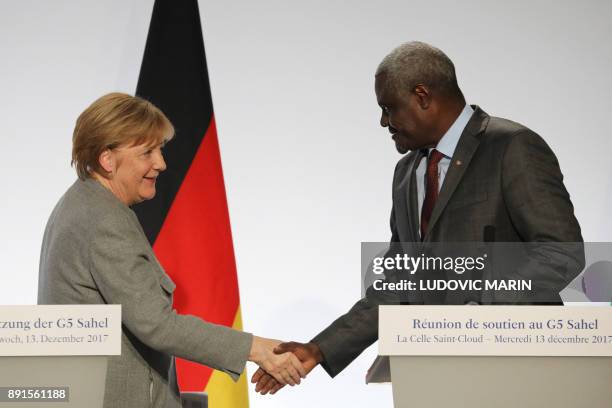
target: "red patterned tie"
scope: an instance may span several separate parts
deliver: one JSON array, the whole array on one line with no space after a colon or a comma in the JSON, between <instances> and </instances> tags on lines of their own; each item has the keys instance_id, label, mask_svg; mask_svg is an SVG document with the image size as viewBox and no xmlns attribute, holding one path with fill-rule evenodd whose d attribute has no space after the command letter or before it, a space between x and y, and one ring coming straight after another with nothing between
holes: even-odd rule
<instances>
[{"instance_id":1,"label":"red patterned tie","mask_svg":"<svg viewBox=\"0 0 612 408\"><path fill-rule=\"evenodd\" d=\"M438 164L445 155L434 149L430 153L427 163L426 176L425 174L426 182L426 193L421 212L421 240L423 240L426 234L430 218L434 208L438 195L439 186L438 177Z\"/></svg>"}]
</instances>

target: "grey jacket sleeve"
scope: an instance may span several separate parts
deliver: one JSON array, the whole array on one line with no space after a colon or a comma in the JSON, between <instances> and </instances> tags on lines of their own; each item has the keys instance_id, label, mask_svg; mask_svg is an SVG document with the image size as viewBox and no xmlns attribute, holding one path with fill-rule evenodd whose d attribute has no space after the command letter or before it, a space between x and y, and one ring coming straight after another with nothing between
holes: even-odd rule
<instances>
[{"instance_id":1,"label":"grey jacket sleeve","mask_svg":"<svg viewBox=\"0 0 612 408\"><path fill-rule=\"evenodd\" d=\"M244 368L252 342L252 335L223 326L206 322L195 316L178 314L173 309L170 282L153 257L149 245L129 214L114 214L105 218L93 229L89 257L90 263L89 268L96 284L108 304L122 304L122 321L126 328L145 344L154 349L182 358L197 362L227 373L236 381Z\"/></svg>"}]
</instances>

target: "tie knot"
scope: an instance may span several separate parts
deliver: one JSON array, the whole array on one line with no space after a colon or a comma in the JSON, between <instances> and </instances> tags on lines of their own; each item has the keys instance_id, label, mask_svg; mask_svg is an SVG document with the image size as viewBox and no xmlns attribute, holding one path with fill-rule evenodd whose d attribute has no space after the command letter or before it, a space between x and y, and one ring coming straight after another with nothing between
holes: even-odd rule
<instances>
[{"instance_id":1,"label":"tie knot","mask_svg":"<svg viewBox=\"0 0 612 408\"><path fill-rule=\"evenodd\" d=\"M429 166L430 165L437 165L444 156L444 154L435 149L433 149L430 153L428 161Z\"/></svg>"}]
</instances>

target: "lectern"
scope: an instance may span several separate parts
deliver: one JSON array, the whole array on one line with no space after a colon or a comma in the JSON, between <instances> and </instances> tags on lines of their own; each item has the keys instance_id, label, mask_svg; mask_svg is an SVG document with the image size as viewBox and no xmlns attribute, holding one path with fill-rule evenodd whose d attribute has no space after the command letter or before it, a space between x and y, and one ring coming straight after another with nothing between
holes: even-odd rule
<instances>
[{"instance_id":1,"label":"lectern","mask_svg":"<svg viewBox=\"0 0 612 408\"><path fill-rule=\"evenodd\" d=\"M0 333L0 407L103 408L108 356L120 355L121 351L121 305L20 305L20 306L0 306L0 319L2 326Z\"/></svg>"},{"instance_id":2,"label":"lectern","mask_svg":"<svg viewBox=\"0 0 612 408\"><path fill-rule=\"evenodd\" d=\"M392 382L394 406L398 408L419 407L494 407L498 408L537 407L571 408L582 407L609 407L612 400L612 308L571 308L540 306L492 306L483 314L476 310L484 307L428 306L385 306L380 309L379 346L382 355L377 358L367 374L366 383ZM489 327L455 329L415 328L413 319L440 327L446 322L484 322ZM591 329L573 329L566 326L579 327L579 321L593 324ZM502 322L515 322L515 328L503 329ZM466 343L468 331L471 340L478 339L478 343ZM523 331L518 328L521 321L527 323ZM537 322L543 322L543 329L537 329Z\"/></svg>"}]
</instances>

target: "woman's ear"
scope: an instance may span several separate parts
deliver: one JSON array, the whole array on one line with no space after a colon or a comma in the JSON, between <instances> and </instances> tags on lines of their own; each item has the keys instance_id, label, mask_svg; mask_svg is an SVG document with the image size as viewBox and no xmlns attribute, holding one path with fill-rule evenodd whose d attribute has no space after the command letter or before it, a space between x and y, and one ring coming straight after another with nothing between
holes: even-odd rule
<instances>
[{"instance_id":1,"label":"woman's ear","mask_svg":"<svg viewBox=\"0 0 612 408\"><path fill-rule=\"evenodd\" d=\"M98 160L101 167L105 172L111 174L115 169L115 159L113 154L111 150L109 149L105 149L100 155Z\"/></svg>"}]
</instances>

